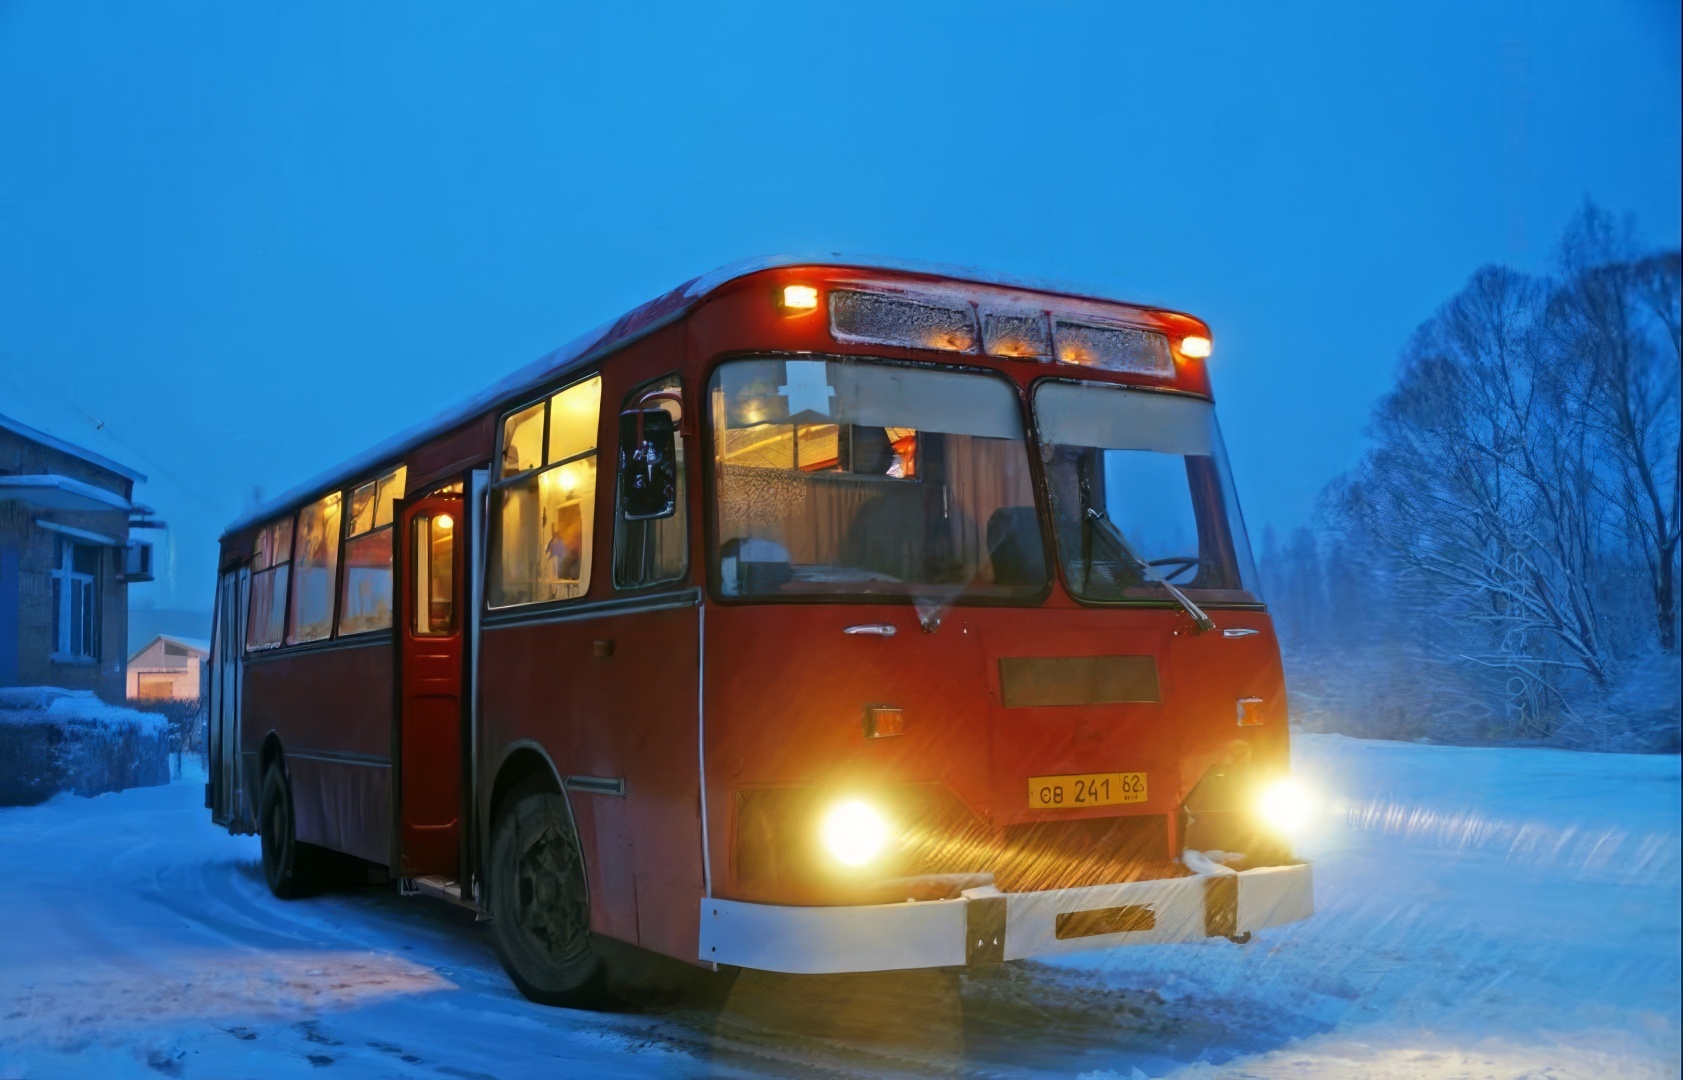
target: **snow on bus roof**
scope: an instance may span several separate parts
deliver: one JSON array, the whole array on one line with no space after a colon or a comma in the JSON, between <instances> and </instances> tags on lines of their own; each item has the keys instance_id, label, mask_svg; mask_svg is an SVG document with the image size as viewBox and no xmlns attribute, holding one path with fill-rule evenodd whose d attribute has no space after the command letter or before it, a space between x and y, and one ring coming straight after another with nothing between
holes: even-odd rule
<instances>
[{"instance_id":1,"label":"snow on bus roof","mask_svg":"<svg viewBox=\"0 0 1683 1080\"><path fill-rule=\"evenodd\" d=\"M505 400L531 390L602 353L669 323L716 289L736 279L765 270L801 266L827 267L916 274L974 283L1111 302L1097 290L1066 282L1006 275L976 267L897 258L832 254L776 255L741 259L696 277L519 368L480 392L470 395L427 420L407 428L367 450L249 510L226 526L223 539L295 509L318 495L370 477L432 437L462 425Z\"/></svg>"}]
</instances>

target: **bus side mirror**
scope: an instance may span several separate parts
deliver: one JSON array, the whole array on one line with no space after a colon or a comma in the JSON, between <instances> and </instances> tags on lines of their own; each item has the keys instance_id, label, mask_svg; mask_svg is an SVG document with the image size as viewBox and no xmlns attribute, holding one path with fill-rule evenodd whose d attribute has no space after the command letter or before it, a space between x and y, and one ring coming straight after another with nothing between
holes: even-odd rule
<instances>
[{"instance_id":1,"label":"bus side mirror","mask_svg":"<svg viewBox=\"0 0 1683 1080\"><path fill-rule=\"evenodd\" d=\"M637 521L671 517L676 511L677 473L675 423L670 413L658 408L628 410L620 415L619 493L621 514L626 521Z\"/></svg>"}]
</instances>

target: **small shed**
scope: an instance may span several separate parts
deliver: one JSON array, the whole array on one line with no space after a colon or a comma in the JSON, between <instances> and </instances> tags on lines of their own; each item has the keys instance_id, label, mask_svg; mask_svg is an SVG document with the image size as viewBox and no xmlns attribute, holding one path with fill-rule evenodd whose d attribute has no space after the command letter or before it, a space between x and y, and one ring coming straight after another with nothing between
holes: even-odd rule
<instances>
[{"instance_id":1,"label":"small shed","mask_svg":"<svg viewBox=\"0 0 1683 1080\"><path fill-rule=\"evenodd\" d=\"M127 698L131 700L198 700L201 693L201 669L209 654L209 641L159 634L129 658L127 676Z\"/></svg>"}]
</instances>

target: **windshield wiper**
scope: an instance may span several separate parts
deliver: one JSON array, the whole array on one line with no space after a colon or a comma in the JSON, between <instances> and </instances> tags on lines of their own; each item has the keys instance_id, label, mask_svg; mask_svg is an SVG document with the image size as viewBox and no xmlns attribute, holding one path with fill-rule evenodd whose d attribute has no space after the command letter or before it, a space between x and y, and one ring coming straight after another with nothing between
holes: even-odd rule
<instances>
[{"instance_id":1,"label":"windshield wiper","mask_svg":"<svg viewBox=\"0 0 1683 1080\"><path fill-rule=\"evenodd\" d=\"M1162 586L1193 619L1200 632L1216 629L1213 620L1187 596L1133 549L1124 536L1104 512L1089 506L1085 512L1091 528L1118 552L1135 563L1146 578Z\"/></svg>"}]
</instances>

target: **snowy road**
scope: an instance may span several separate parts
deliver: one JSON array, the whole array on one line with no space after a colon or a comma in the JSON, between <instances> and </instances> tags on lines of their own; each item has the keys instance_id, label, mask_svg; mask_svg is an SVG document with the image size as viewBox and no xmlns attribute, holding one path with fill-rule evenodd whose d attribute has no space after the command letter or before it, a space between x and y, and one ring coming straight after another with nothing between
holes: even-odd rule
<instances>
[{"instance_id":1,"label":"snowy road","mask_svg":"<svg viewBox=\"0 0 1683 1080\"><path fill-rule=\"evenodd\" d=\"M372 888L293 904L272 900L261 883L254 840L228 837L209 826L196 782L0 812L0 1076L145 1076L910 1075L1177 1076L1678 1076L1680 1045L1680 845L1678 760L1527 750L1456 749L1300 736L1297 766L1327 793L1327 806L1304 850L1317 861L1317 918L1234 944L1122 949L1047 965L1011 965L966 979L932 972L813 980L746 974L731 984L710 980L633 1016L542 1009L519 999L502 975L482 928L445 906Z\"/></svg>"}]
</instances>

